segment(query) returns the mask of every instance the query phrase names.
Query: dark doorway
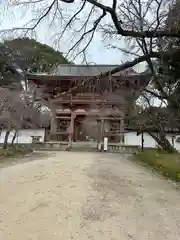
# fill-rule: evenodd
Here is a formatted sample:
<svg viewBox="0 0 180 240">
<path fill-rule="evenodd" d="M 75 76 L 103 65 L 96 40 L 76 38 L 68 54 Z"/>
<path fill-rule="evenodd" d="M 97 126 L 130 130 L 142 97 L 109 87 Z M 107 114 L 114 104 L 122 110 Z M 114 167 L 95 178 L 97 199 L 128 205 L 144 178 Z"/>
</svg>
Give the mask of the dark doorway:
<svg viewBox="0 0 180 240">
<path fill-rule="evenodd" d="M 73 141 L 77 142 L 78 141 L 86 141 L 86 134 L 83 127 L 83 121 L 84 121 L 86 116 L 81 115 L 77 115 L 79 116 L 76 116 L 74 123 L 74 128 Z"/>
</svg>

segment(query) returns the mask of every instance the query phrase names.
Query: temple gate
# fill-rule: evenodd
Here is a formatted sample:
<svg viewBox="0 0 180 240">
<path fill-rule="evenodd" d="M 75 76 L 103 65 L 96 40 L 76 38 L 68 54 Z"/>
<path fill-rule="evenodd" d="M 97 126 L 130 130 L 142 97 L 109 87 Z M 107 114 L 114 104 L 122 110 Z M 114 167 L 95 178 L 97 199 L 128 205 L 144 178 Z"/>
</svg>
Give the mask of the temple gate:
<svg viewBox="0 0 180 240">
<path fill-rule="evenodd" d="M 28 81 L 36 86 L 40 93 L 39 97 L 48 101 L 52 107 L 52 113 L 50 133 L 50 141 L 66 141 L 70 142 L 75 141 L 88 141 L 90 138 L 98 141 L 102 141 L 103 137 L 108 137 L 109 141 L 114 142 L 123 142 L 124 124 L 124 120 L 126 113 L 126 109 L 127 105 L 138 98 L 140 91 L 146 87 L 148 80 L 146 75 L 136 73 L 133 69 L 129 69 L 125 72 L 117 73 L 111 76 L 100 79 L 96 78 L 99 74 L 109 71 L 118 66 L 110 65 L 89 65 L 66 65 L 63 64 L 58 66 L 55 70 L 48 74 L 28 74 Z M 68 94 L 68 89 L 75 87 L 76 85 L 76 90 Z M 88 80 L 93 77 L 95 78 L 92 81 Z M 89 125 L 85 123 L 89 120 Z M 88 136 L 88 130 L 90 133 Z"/>
</svg>

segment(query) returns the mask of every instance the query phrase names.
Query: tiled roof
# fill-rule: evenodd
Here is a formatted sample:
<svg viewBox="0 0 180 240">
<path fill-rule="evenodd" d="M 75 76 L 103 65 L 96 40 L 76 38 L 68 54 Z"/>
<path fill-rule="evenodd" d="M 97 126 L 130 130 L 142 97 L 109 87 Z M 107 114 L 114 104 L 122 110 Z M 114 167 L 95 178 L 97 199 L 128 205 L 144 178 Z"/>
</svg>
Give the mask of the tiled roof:
<svg viewBox="0 0 180 240">
<path fill-rule="evenodd" d="M 60 64 L 60 65 L 53 70 L 54 71 L 49 72 L 49 75 L 64 76 L 96 76 L 103 73 L 110 71 L 119 66 L 120 65 L 76 65 L 64 64 Z M 127 75 L 125 74 L 130 75 L 138 74 L 131 68 L 130 68 L 125 71 L 122 71 L 113 75 L 116 75 L 114 76 Z"/>
</svg>

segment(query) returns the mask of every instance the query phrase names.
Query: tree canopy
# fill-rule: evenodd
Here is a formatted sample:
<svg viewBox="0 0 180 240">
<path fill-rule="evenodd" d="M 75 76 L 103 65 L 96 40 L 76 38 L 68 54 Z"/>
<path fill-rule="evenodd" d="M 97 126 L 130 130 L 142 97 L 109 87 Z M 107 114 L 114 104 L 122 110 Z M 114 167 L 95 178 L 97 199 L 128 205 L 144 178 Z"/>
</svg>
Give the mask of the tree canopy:
<svg viewBox="0 0 180 240">
<path fill-rule="evenodd" d="M 55 66 L 59 64 L 68 64 L 69 62 L 63 55 L 61 52 L 55 50 L 51 47 L 47 45 L 41 43 L 33 39 L 25 38 L 18 38 L 11 40 L 6 40 L 2 43 L 0 43 L 0 71 L 1 79 L 0 84 L 2 87 L 17 88 L 17 85 L 20 85 L 20 82 L 24 80 L 25 75 L 23 74 L 27 71 L 32 72 L 46 72 Z"/>
<path fill-rule="evenodd" d="M 62 53 L 45 44 L 43 44 L 39 42 L 34 39 L 26 38 L 18 38 L 11 40 L 7 40 L 3 43 L 7 46 L 9 50 L 13 52 L 13 54 L 21 57 L 22 67 L 30 71 L 48 71 L 53 67 L 56 65 L 61 64 L 68 64 L 69 62 L 63 55 Z M 23 64 L 24 61 L 24 66 Z"/>
</svg>

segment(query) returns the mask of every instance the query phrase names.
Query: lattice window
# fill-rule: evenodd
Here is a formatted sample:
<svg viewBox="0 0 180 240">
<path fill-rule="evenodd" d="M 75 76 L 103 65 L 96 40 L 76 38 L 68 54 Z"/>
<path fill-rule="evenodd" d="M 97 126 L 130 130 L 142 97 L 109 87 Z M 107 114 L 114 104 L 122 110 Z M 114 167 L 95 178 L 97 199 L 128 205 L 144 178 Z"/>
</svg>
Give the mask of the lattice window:
<svg viewBox="0 0 180 240">
<path fill-rule="evenodd" d="M 69 122 L 71 121 L 67 120 L 61 120 L 60 122 L 59 120 L 58 127 L 58 131 L 68 131 L 68 128 L 70 123 Z"/>
</svg>

